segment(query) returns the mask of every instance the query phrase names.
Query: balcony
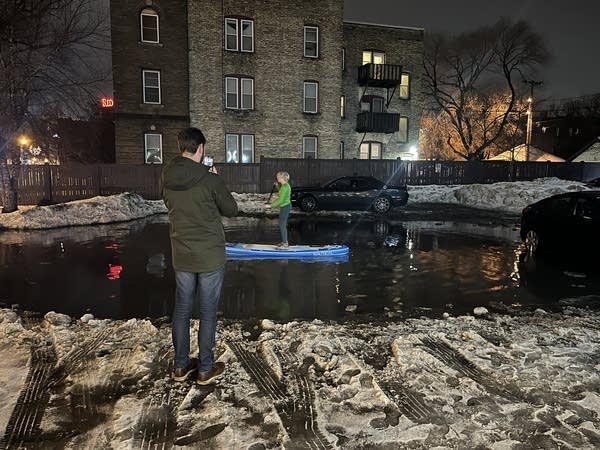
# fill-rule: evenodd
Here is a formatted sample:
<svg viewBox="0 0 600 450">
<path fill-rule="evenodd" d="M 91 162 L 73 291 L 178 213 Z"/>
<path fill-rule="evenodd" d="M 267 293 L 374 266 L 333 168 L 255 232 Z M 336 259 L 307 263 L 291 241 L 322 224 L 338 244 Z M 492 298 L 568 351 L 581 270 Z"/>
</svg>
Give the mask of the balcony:
<svg viewBox="0 0 600 450">
<path fill-rule="evenodd" d="M 385 88 L 391 88 L 400 84 L 402 71 L 402 65 L 376 64 L 370 63 L 359 67 L 358 68 L 358 84 L 361 86 L 369 85 L 369 86 Z"/>
<path fill-rule="evenodd" d="M 396 113 L 388 113 L 380 112 L 376 113 L 368 112 L 362 112 L 357 115 L 356 131 L 359 132 L 392 133 L 399 131 L 399 122 L 400 114 Z"/>
</svg>

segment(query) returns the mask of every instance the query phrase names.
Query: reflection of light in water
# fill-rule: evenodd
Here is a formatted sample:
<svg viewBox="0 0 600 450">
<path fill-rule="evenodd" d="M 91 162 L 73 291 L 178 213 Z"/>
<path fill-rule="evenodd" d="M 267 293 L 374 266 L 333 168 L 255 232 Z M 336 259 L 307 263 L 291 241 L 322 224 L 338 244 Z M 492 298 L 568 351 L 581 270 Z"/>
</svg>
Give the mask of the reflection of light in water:
<svg viewBox="0 0 600 450">
<path fill-rule="evenodd" d="M 112 281 L 112 280 L 116 280 L 120 279 L 121 271 L 122 273 L 123 268 L 121 264 L 109 264 L 109 270 L 107 274 L 107 278 Z"/>
</svg>

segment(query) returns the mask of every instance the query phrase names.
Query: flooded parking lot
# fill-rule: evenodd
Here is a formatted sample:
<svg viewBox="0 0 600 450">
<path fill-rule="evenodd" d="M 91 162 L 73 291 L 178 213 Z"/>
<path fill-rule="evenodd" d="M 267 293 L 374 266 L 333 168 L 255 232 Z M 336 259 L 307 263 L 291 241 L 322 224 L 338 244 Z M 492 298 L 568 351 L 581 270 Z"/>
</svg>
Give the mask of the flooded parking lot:
<svg viewBox="0 0 600 450">
<path fill-rule="evenodd" d="M 425 211 L 411 220 L 366 218 L 294 218 L 290 223 L 291 243 L 306 244 L 346 243 L 351 249 L 349 261 L 341 263 L 261 260 L 228 261 L 221 306 L 224 319 L 266 318 L 284 321 L 296 318 L 342 320 L 350 315 L 368 314 L 394 316 L 438 316 L 444 312 L 455 314 L 471 311 L 478 306 L 500 309 L 511 306 L 552 308 L 560 298 L 600 293 L 600 281 L 592 274 L 566 270 L 541 261 L 523 260 L 515 219 L 496 220 L 488 213 L 479 221 L 442 221 L 427 215 Z M 88 312 L 99 318 L 155 318 L 169 315 L 172 308 L 174 285 L 166 217 L 158 217 L 120 224 L 26 232 L 6 232 L 0 235 L 0 304 L 41 313 L 55 311 L 78 317 Z M 279 238 L 276 219 L 236 218 L 225 223 L 227 239 L 232 242 L 273 243 Z"/>
</svg>

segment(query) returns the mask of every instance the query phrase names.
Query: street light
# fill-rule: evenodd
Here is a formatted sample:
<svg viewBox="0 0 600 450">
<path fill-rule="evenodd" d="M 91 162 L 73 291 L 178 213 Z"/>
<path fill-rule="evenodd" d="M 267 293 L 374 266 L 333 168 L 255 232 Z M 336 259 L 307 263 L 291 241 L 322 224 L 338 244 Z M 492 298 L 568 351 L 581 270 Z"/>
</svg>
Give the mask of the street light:
<svg viewBox="0 0 600 450">
<path fill-rule="evenodd" d="M 527 100 L 528 104 L 527 117 L 526 145 L 525 157 L 525 161 L 529 161 L 530 149 L 532 133 L 533 107 L 533 92 L 534 86 L 538 86 L 542 85 L 542 81 L 526 80 L 524 78 L 523 82 L 530 85 L 530 95 Z"/>
<path fill-rule="evenodd" d="M 23 149 L 29 147 L 29 146 L 31 142 L 30 138 L 25 135 L 21 135 L 18 139 L 19 148 L 20 152 L 19 155 L 19 159 L 21 163 L 24 161 L 23 154 Z"/>
</svg>

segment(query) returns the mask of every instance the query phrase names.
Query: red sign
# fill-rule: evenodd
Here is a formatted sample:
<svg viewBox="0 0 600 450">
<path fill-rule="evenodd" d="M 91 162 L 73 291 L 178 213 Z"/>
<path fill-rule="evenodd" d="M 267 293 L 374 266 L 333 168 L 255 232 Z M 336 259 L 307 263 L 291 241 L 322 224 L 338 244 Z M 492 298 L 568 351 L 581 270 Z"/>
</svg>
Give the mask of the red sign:
<svg viewBox="0 0 600 450">
<path fill-rule="evenodd" d="M 101 104 L 102 108 L 110 108 L 114 107 L 114 99 L 111 97 L 102 97 L 101 100 Z"/>
</svg>

